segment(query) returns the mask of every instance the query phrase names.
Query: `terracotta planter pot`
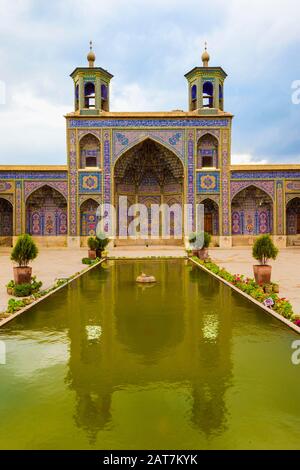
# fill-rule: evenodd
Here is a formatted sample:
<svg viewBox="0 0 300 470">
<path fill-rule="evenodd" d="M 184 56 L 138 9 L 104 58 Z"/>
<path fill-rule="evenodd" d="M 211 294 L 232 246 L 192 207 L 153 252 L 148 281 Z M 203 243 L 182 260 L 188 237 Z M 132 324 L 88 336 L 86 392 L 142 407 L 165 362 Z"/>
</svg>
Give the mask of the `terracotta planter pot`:
<svg viewBox="0 0 300 470">
<path fill-rule="evenodd" d="M 32 272 L 32 268 L 30 267 L 15 267 L 13 268 L 14 274 L 14 280 L 16 285 L 24 284 L 28 284 L 31 282 Z"/>
<path fill-rule="evenodd" d="M 204 249 L 198 250 L 198 258 L 203 261 L 207 260 L 209 256 L 208 253 L 208 249 L 206 248 L 202 248 Z"/>
<path fill-rule="evenodd" d="M 89 255 L 89 259 L 94 260 L 96 259 L 97 255 L 96 250 L 89 250 L 88 255 Z"/>
<path fill-rule="evenodd" d="M 255 265 L 254 267 L 253 265 L 254 274 L 256 283 L 261 286 L 263 285 L 270 284 L 271 282 L 271 277 L 272 267 L 267 265 Z"/>
</svg>

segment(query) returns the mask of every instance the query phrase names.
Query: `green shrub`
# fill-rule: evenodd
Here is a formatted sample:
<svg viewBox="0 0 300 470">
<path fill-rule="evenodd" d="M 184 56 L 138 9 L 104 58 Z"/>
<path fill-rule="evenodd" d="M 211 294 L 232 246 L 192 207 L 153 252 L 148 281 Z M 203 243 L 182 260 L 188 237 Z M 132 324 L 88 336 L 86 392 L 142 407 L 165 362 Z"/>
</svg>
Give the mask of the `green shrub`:
<svg viewBox="0 0 300 470">
<path fill-rule="evenodd" d="M 97 235 L 96 239 L 97 241 L 97 255 L 101 257 L 102 255 L 102 253 L 106 248 L 110 242 L 109 238 L 106 237 L 105 233 L 99 232 Z"/>
<path fill-rule="evenodd" d="M 11 260 L 18 263 L 19 267 L 24 267 L 28 266 L 29 262 L 35 260 L 38 254 L 38 249 L 31 236 L 27 234 L 20 236 L 17 241 L 15 246 L 11 254 Z"/>
<path fill-rule="evenodd" d="M 96 251 L 98 248 L 98 239 L 97 241 L 96 237 L 90 237 L 88 240 L 88 246 L 91 251 Z"/>
<path fill-rule="evenodd" d="M 87 265 L 91 265 L 93 261 L 94 260 L 92 260 L 88 258 L 83 258 L 82 260 L 82 264 Z"/>
<path fill-rule="evenodd" d="M 271 259 L 275 260 L 277 258 L 279 251 L 277 247 L 274 244 L 270 236 L 268 235 L 261 235 L 256 241 L 253 247 L 253 257 L 260 262 L 261 265 L 267 265 L 269 260 Z"/>
<path fill-rule="evenodd" d="M 32 293 L 32 291 L 31 284 L 19 284 L 21 285 L 16 285 L 14 289 L 14 296 L 19 297 L 29 297 Z"/>
<path fill-rule="evenodd" d="M 196 233 L 192 233 L 189 238 L 189 242 L 193 248 L 198 249 L 208 249 L 211 243 L 212 237 L 209 233 L 205 232 L 203 234 L 203 232 L 198 234 Z M 198 239 L 202 241 L 203 239 L 203 245 L 201 246 L 199 246 Z"/>
<path fill-rule="evenodd" d="M 33 278 L 32 276 L 31 287 L 31 293 L 35 293 L 39 292 L 43 284 L 41 281 L 37 281 L 36 276 L 34 276 Z"/>
<path fill-rule="evenodd" d="M 26 306 L 26 304 L 25 302 L 21 300 L 19 301 L 14 299 L 10 299 L 8 303 L 7 313 L 8 313 L 12 314 L 20 310 Z"/>
<path fill-rule="evenodd" d="M 36 277 L 33 277 L 31 283 L 26 284 L 14 285 L 13 290 L 13 295 L 17 297 L 27 297 L 31 296 L 31 295 L 39 292 L 41 287 L 42 287 L 42 282 L 36 280 Z"/>
<path fill-rule="evenodd" d="M 15 283 L 12 279 L 7 285 L 6 287 L 10 289 L 13 289 L 15 287 Z"/>
</svg>

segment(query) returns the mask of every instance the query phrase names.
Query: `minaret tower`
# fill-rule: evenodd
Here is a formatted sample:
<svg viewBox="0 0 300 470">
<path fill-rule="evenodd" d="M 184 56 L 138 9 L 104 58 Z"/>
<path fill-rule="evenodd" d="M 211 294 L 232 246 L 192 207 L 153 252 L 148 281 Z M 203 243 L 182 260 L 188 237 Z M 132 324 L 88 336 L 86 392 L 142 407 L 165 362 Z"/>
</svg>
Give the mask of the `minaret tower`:
<svg viewBox="0 0 300 470">
<path fill-rule="evenodd" d="M 75 112 L 81 115 L 98 115 L 104 112 L 109 112 L 110 104 L 110 82 L 113 77 L 109 72 L 99 67 L 95 67 L 96 56 L 93 50 L 93 45 L 91 40 L 90 45 L 90 50 L 87 56 L 88 67 L 77 67 L 71 75 L 74 82 L 75 106 Z"/>
<path fill-rule="evenodd" d="M 227 76 L 227 75 L 221 67 L 211 67 L 209 64 L 210 60 L 210 56 L 207 50 L 207 43 L 205 43 L 205 49 L 202 55 L 202 67 L 196 67 L 186 74 L 185 76 L 188 82 L 189 92 L 189 111 L 194 111 L 198 114 L 217 114 L 221 111 L 224 111 L 224 82 Z"/>
</svg>

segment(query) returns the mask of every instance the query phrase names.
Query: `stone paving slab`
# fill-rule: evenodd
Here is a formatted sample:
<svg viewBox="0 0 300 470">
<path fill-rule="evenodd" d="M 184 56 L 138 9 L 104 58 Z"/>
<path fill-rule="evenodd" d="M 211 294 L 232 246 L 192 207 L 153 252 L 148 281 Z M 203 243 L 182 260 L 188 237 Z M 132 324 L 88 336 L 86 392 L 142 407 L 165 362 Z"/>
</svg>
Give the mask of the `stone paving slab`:
<svg viewBox="0 0 300 470">
<path fill-rule="evenodd" d="M 273 282 L 278 282 L 280 286 L 280 296 L 285 297 L 290 300 L 296 313 L 300 314 L 300 249 L 296 248 L 285 249 L 281 249 L 277 260 L 269 263 L 273 266 L 272 278 Z M 254 277 L 253 272 L 253 265 L 257 263 L 252 257 L 252 248 L 244 247 L 246 248 L 218 249 L 210 248 L 210 253 L 211 257 L 219 266 L 223 267 L 233 274 L 243 274 L 248 277 Z"/>
<path fill-rule="evenodd" d="M 57 279 L 62 278 L 67 278 L 84 269 L 84 265 L 82 263 L 82 258 L 87 256 L 87 249 L 75 249 L 77 250 L 63 248 L 59 249 L 41 248 L 38 258 L 31 264 L 33 271 L 33 275 L 37 276 L 37 279 L 43 282 L 43 290 L 52 287 Z M 0 248 L 0 313 L 6 310 L 8 302 L 11 297 L 6 293 L 6 286 L 9 281 L 13 279 L 13 264 L 10 259 L 11 249 L 5 248 Z"/>
</svg>

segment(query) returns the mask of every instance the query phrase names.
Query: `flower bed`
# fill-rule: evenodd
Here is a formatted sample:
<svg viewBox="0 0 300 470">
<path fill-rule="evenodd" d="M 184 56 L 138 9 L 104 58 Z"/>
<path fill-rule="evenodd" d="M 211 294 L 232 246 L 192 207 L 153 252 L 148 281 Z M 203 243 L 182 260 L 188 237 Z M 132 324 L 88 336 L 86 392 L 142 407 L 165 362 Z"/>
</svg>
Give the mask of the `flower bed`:
<svg viewBox="0 0 300 470">
<path fill-rule="evenodd" d="M 203 266 L 210 271 L 223 279 L 265 306 L 275 311 L 285 318 L 293 322 L 295 325 L 300 326 L 300 316 L 294 313 L 292 305 L 286 298 L 281 298 L 277 293 L 266 293 L 264 288 L 256 284 L 254 280 L 241 275 L 233 275 L 210 260 L 204 261 L 198 260 L 200 259 L 196 257 L 191 258 L 197 263 Z"/>
</svg>

